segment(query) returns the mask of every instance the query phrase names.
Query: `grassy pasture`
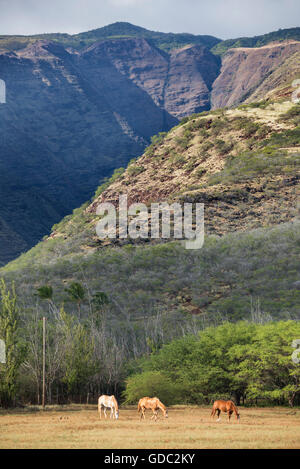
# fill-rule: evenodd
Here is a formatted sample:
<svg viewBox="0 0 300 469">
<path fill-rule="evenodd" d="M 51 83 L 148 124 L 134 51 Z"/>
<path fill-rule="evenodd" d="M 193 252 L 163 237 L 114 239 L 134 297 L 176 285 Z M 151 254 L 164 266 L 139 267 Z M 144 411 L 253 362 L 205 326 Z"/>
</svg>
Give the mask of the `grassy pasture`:
<svg viewBox="0 0 300 469">
<path fill-rule="evenodd" d="M 109 419 L 100 421 L 95 406 L 78 406 L 74 405 L 66 407 L 50 407 L 45 411 L 33 410 L 0 412 L 0 448 L 66 448 L 75 449 L 79 448 L 112 449 L 198 449 L 206 448 L 235 449 L 281 448 L 285 449 L 300 448 L 300 409 L 278 408 L 240 408 L 241 421 L 239 425 L 235 418 L 228 424 L 226 414 L 222 415 L 221 422 L 213 422 L 210 418 L 210 407 L 173 407 L 169 409 L 169 419 L 163 419 L 161 415 L 157 422 L 151 421 L 149 412 L 145 421 L 140 421 L 135 407 L 121 408 L 119 421 Z"/>
</svg>

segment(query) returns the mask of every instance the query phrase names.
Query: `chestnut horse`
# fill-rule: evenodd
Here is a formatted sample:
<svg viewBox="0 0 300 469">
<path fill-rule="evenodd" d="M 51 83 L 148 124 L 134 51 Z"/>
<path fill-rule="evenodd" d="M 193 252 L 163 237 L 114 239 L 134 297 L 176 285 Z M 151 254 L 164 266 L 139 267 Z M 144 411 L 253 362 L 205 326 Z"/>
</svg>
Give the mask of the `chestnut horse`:
<svg viewBox="0 0 300 469">
<path fill-rule="evenodd" d="M 218 400 L 214 402 L 211 414 L 211 417 L 214 417 L 216 413 L 218 418 L 217 421 L 220 421 L 220 415 L 221 411 L 227 413 L 228 413 L 228 421 L 230 421 L 231 416 L 233 412 L 234 412 L 238 421 L 240 421 L 240 416 L 238 412 L 237 408 L 234 403 L 230 400 L 226 401 L 222 400 Z"/>
<path fill-rule="evenodd" d="M 148 409 L 152 410 L 153 414 L 151 418 L 157 420 L 158 410 L 160 409 L 162 412 L 165 418 L 168 418 L 168 412 L 165 406 L 164 405 L 158 398 L 154 397 L 155 398 L 144 397 L 139 400 L 138 407 L 138 412 L 142 411 L 141 416 L 141 420 L 143 416 L 144 420 L 145 418 L 145 413 L 146 409 Z"/>
<path fill-rule="evenodd" d="M 114 395 L 110 396 L 106 395 L 101 395 L 98 400 L 98 409 L 100 420 L 101 418 L 101 410 L 103 407 L 105 419 L 106 417 L 107 419 L 106 408 L 110 408 L 111 412 L 110 413 L 110 418 L 113 418 L 118 419 L 119 415 L 119 412 L 118 403 Z"/>
</svg>

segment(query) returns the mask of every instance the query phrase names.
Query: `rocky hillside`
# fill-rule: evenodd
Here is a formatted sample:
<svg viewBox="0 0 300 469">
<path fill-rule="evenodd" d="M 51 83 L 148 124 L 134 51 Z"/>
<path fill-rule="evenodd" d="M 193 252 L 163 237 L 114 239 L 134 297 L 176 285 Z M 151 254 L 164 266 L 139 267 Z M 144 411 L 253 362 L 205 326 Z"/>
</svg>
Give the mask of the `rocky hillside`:
<svg viewBox="0 0 300 469">
<path fill-rule="evenodd" d="M 82 282 L 91 295 L 100 290 L 106 292 L 113 302 L 110 313 L 111 321 L 132 321 L 142 327 L 145 321 L 155 320 L 157 311 L 172 321 L 172 328 L 180 327 L 190 314 L 215 320 L 219 317 L 233 319 L 250 316 L 254 300 L 257 315 L 268 313 L 275 317 L 299 317 L 299 276 L 297 270 L 297 261 L 299 254 L 299 220 L 300 114 L 299 107 L 290 102 L 270 103 L 264 101 L 230 110 L 209 111 L 186 119 L 167 133 L 157 135 L 141 157 L 131 161 L 126 170 L 117 170 L 111 179 L 98 188 L 94 200 L 77 209 L 53 228 L 52 235 L 0 271 L 8 281 L 15 280 L 24 305 L 33 305 L 33 290 L 44 284 L 51 284 L 54 288 L 56 302 L 64 301 L 64 287 L 74 281 Z M 188 251 L 177 242 L 154 240 L 99 240 L 95 232 L 97 220 L 96 209 L 99 202 L 112 202 L 117 205 L 120 193 L 126 193 L 130 202 L 143 202 L 149 205 L 153 202 L 201 202 L 205 204 L 205 245 L 200 251 Z M 66 309 L 73 307 L 67 302 Z"/>
<path fill-rule="evenodd" d="M 221 58 L 215 50 L 222 43 L 214 37 L 156 33 L 125 23 L 117 23 L 107 27 L 73 36 L 63 34 L 28 37 L 0 36 L 0 78 L 5 80 L 7 87 L 7 104 L 0 104 L 0 192 L 2 203 L 0 209 L 0 264 L 4 264 L 32 246 L 48 232 L 53 224 L 91 197 L 100 180 L 111 175 L 115 168 L 127 165 L 129 160 L 141 154 L 150 141 L 152 135 L 162 131 L 167 131 L 184 117 L 206 110 L 262 99 L 267 93 L 270 99 L 286 99 L 291 95 L 291 81 L 299 76 L 299 61 L 300 47 L 296 30 L 285 35 L 271 35 L 269 40 L 282 40 L 288 37 L 289 41 L 253 49 L 260 42 L 249 43 L 251 49 L 237 49 L 238 42 Z"/>
<path fill-rule="evenodd" d="M 225 111 L 216 111 L 193 117 L 188 119 L 165 135 L 161 134 L 139 159 L 131 163 L 126 171 L 94 200 L 86 209 L 86 214 L 94 214 L 99 202 L 111 202 L 117 205 L 119 194 L 127 194 L 129 202 L 144 202 L 148 204 L 155 202 L 204 202 L 206 210 L 206 232 L 222 235 L 232 231 L 249 229 L 293 220 L 297 212 L 297 198 L 299 187 L 299 118 L 293 118 L 293 104 L 289 102 L 269 104 L 260 103 Z"/>
<path fill-rule="evenodd" d="M 247 231 L 254 228 L 266 227 L 296 220 L 299 215 L 299 162 L 300 148 L 299 107 L 291 102 L 271 103 L 261 101 L 229 110 L 221 110 L 206 112 L 187 118 L 167 133 L 161 133 L 152 138 L 152 143 L 141 157 L 130 162 L 126 170 L 121 168 L 106 182 L 98 188 L 92 201 L 86 203 L 53 227 L 53 232 L 41 246 L 56 239 L 60 241 L 61 254 L 93 251 L 115 242 L 108 240 L 100 241 L 95 232 L 95 226 L 97 221 L 96 210 L 100 203 L 109 202 L 118 207 L 119 194 L 127 194 L 129 204 L 141 201 L 150 207 L 154 202 L 197 202 L 205 204 L 205 233 L 221 235 L 235 231 Z"/>
<path fill-rule="evenodd" d="M 243 102 L 251 102 L 265 98 L 268 94 L 278 88 L 291 83 L 293 78 L 300 76 L 300 42 L 294 41 L 289 41 L 285 43 L 272 43 L 262 47 L 256 48 L 237 48 L 231 49 L 222 57 L 222 67 L 219 75 L 214 83 L 211 98 L 211 102 L 212 108 L 233 107 Z"/>
<path fill-rule="evenodd" d="M 89 74 L 94 84 L 102 80 L 103 68 L 99 68 L 99 63 L 109 62 L 120 74 L 136 85 L 140 89 L 147 93 L 158 107 L 167 111 L 167 113 L 179 119 L 192 113 L 210 109 L 210 93 L 213 83 L 219 74 L 220 62 L 208 49 L 200 45 L 194 45 L 174 50 L 167 54 L 155 48 L 146 39 L 126 39 L 98 42 L 84 51 L 79 55 L 86 64 L 85 70 L 89 68 Z M 104 82 L 103 87 L 109 85 Z M 167 121 L 165 126 L 170 125 Z M 139 121 L 139 115 L 136 120 Z"/>
</svg>

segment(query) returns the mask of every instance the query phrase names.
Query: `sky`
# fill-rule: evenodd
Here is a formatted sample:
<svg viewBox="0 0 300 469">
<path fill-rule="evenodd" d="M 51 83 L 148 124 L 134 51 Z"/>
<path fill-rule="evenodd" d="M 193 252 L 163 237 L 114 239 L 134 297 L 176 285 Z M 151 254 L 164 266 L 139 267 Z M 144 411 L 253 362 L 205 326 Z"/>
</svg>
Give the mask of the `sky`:
<svg viewBox="0 0 300 469">
<path fill-rule="evenodd" d="M 188 32 L 194 34 L 208 34 L 224 39 L 234 38 L 242 36 L 253 36 L 281 29 L 300 26 L 300 0 L 295 0 L 0 0 L 0 34 L 21 34 L 25 35 L 55 32 L 62 32 L 72 34 L 98 28 L 119 21 L 124 21 L 156 31 L 169 32 Z"/>
</svg>

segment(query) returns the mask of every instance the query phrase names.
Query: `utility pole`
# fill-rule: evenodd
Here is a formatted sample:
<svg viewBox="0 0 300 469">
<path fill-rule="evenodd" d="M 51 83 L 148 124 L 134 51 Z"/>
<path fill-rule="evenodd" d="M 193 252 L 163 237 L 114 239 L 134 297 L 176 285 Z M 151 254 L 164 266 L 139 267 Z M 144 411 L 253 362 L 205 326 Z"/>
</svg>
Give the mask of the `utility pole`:
<svg viewBox="0 0 300 469">
<path fill-rule="evenodd" d="M 45 371 L 46 347 L 46 319 L 47 318 L 43 317 L 43 374 L 42 393 L 42 408 L 45 409 Z"/>
</svg>

